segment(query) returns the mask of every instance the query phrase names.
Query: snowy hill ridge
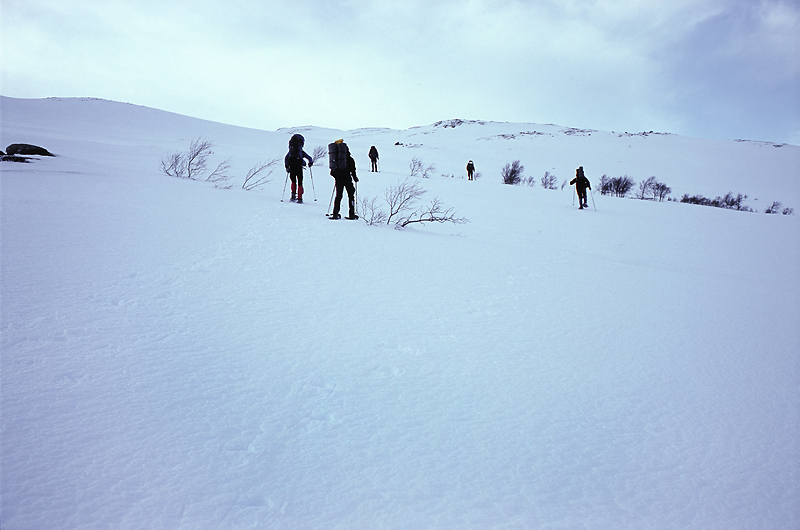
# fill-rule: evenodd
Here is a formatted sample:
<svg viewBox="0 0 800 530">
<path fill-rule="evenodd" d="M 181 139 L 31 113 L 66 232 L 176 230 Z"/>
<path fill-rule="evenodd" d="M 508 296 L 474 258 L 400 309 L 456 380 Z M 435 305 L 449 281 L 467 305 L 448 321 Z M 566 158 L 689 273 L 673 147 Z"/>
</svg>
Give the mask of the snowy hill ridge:
<svg viewBox="0 0 800 530">
<path fill-rule="evenodd" d="M 602 175 L 613 177 L 627 175 L 639 183 L 652 175 L 673 189 L 672 198 L 700 194 L 712 197 L 730 192 L 748 194 L 750 204 L 757 212 L 777 200 L 789 206 L 800 205 L 800 146 L 741 140 L 720 141 L 683 137 L 667 133 L 620 133 L 547 125 L 452 119 L 403 130 L 368 128 L 346 131 L 305 126 L 283 128 L 273 132 L 259 131 L 260 147 L 267 155 L 282 156 L 287 136 L 298 132 L 307 136 L 308 145 L 324 145 L 338 138 L 346 138 L 361 168 L 368 167 L 367 151 L 371 145 L 377 145 L 383 162 L 403 172 L 413 156 L 435 166 L 440 174 L 463 176 L 466 160 L 474 160 L 478 171 L 486 178 L 499 179 L 500 168 L 518 158 L 526 169 L 526 175 L 538 181 L 546 171 L 557 176 L 559 183 L 574 177 L 575 168 L 583 165 L 591 182 L 596 185 Z M 77 132 L 101 139 L 121 128 L 131 134 L 138 129 L 140 137 L 150 134 L 152 143 L 173 149 L 186 148 L 176 140 L 186 142 L 199 131 L 207 131 L 207 139 L 218 145 L 217 153 L 223 154 L 222 145 L 234 144 L 241 134 L 254 130 L 210 122 L 135 105 L 88 98 L 52 98 L 41 100 L 20 100 L 2 97 L 3 127 L 0 133 L 0 145 L 15 142 L 35 143 L 37 137 L 26 134 L 42 120 L 59 119 L 65 136 Z M 23 134 L 11 135 L 11 130 L 18 130 Z M 245 142 L 238 142 L 235 148 L 242 148 Z"/>
<path fill-rule="evenodd" d="M 748 193 L 753 207 L 776 200 L 797 208 L 797 147 L 652 134 L 631 136 L 550 126 L 451 120 L 401 131 L 375 128 L 340 131 L 309 126 L 262 132 L 99 99 L 0 100 L 0 143 L 39 144 L 58 156 L 0 165 L 0 525 L 4 530 L 199 529 L 474 529 L 515 528 L 720 530 L 800 528 L 800 273 L 800 216 L 751 214 L 679 203 L 619 199 L 593 193 L 589 210 L 578 211 L 569 186 L 553 190 L 501 184 L 500 167 L 518 158 L 535 182 L 547 171 L 567 181 L 582 164 L 594 186 L 601 175 L 656 176 L 679 194 Z M 394 228 L 326 218 L 333 189 L 324 161 L 307 170 L 305 204 L 286 203 L 286 177 L 280 163 L 294 131 L 304 131 L 307 150 L 345 138 L 359 165 L 358 198 L 382 200 L 386 188 L 408 178 L 471 222 Z M 168 177 L 159 170 L 161 160 L 198 137 L 214 142 L 211 166 L 229 158 L 233 186 Z M 250 192 L 240 187 L 248 168 L 276 157 L 279 161 L 270 181 Z M 437 167 L 429 178 L 409 177 L 411 159 Z M 380 172 L 368 172 L 367 152 L 372 144 L 380 151 Z M 463 166 L 472 158 L 483 177 L 468 182 Z"/>
</svg>

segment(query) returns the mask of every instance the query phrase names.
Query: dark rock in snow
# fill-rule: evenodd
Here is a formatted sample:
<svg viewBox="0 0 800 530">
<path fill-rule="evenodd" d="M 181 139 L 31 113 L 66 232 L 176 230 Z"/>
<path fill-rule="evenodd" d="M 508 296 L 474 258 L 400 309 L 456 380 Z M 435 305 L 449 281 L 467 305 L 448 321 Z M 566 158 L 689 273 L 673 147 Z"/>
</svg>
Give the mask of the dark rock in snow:
<svg viewBox="0 0 800 530">
<path fill-rule="evenodd" d="M 11 162 L 28 163 L 29 161 L 27 158 L 19 156 L 13 155 L 0 155 L 0 161 L 5 162 Z"/>
<path fill-rule="evenodd" d="M 28 155 L 51 156 L 55 156 L 44 148 L 38 146 L 27 144 L 11 144 L 6 149 L 7 155 Z"/>
</svg>

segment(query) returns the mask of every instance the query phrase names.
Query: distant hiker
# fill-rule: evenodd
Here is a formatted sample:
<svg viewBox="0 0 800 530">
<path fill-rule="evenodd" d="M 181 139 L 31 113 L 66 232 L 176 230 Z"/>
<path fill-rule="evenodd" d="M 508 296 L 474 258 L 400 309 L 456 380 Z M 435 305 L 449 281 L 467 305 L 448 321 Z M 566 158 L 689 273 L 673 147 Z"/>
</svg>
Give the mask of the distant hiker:
<svg viewBox="0 0 800 530">
<path fill-rule="evenodd" d="M 355 210 L 356 192 L 353 182 L 359 182 L 356 173 L 356 164 L 350 153 L 347 145 L 341 139 L 328 145 L 330 174 L 335 180 L 335 200 L 332 214 L 330 215 L 330 219 L 340 219 L 340 205 L 344 189 L 347 189 L 348 197 L 349 213 L 346 219 L 358 219 Z"/>
<path fill-rule="evenodd" d="M 473 176 L 475 169 L 474 165 L 472 160 L 469 160 L 467 165 L 466 168 L 468 175 L 468 180 L 474 180 Z"/>
<path fill-rule="evenodd" d="M 579 209 L 588 208 L 587 195 L 586 189 L 592 190 L 589 180 L 585 177 L 583 168 L 581 165 L 576 171 L 576 177 L 570 181 L 570 185 L 575 185 L 580 205 Z"/>
<path fill-rule="evenodd" d="M 377 162 L 379 158 L 378 152 L 374 144 L 370 149 L 369 153 L 369 157 L 371 161 L 371 172 L 377 172 L 378 170 Z"/>
<path fill-rule="evenodd" d="M 290 200 L 302 203 L 303 190 L 303 169 L 306 164 L 304 159 L 307 159 L 310 168 L 313 163 L 313 158 L 303 150 L 304 142 L 304 137 L 299 134 L 294 134 L 289 141 L 289 150 L 284 160 L 286 170 L 292 182 L 291 189 L 291 196 Z"/>
</svg>

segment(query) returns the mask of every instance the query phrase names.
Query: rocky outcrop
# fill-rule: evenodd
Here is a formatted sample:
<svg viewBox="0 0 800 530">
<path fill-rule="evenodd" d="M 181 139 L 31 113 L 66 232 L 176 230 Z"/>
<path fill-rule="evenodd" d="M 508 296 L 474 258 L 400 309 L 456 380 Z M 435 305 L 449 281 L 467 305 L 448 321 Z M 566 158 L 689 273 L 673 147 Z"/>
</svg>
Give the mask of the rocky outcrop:
<svg viewBox="0 0 800 530">
<path fill-rule="evenodd" d="M 41 147 L 29 144 L 11 144 L 6 149 L 6 155 L 27 155 L 50 156 L 55 156 L 46 149 Z"/>
</svg>

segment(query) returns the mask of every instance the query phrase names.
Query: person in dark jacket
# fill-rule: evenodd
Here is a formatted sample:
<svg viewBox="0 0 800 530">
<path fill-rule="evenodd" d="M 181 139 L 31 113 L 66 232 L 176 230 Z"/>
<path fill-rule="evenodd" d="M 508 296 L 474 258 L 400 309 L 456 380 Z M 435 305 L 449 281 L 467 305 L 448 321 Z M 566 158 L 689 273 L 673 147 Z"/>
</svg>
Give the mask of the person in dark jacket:
<svg viewBox="0 0 800 530">
<path fill-rule="evenodd" d="M 343 192 L 346 188 L 348 195 L 348 199 L 349 213 L 346 219 L 359 219 L 355 212 L 355 193 L 354 182 L 359 182 L 356 173 L 356 164 L 347 148 L 347 169 L 331 169 L 330 174 L 335 178 L 335 188 L 336 192 L 334 206 L 330 219 L 340 219 L 340 204 L 343 196 Z"/>
<path fill-rule="evenodd" d="M 586 189 L 592 190 L 589 180 L 585 177 L 583 168 L 581 165 L 576 171 L 576 177 L 570 181 L 569 185 L 575 185 L 580 205 L 579 209 L 588 208 L 587 195 Z"/>
<path fill-rule="evenodd" d="M 474 165 L 472 160 L 469 160 L 467 165 L 466 168 L 468 175 L 468 180 L 474 180 L 473 176 L 475 169 Z"/>
<path fill-rule="evenodd" d="M 379 158 L 378 152 L 375 146 L 371 146 L 369 153 L 369 157 L 371 161 L 371 172 L 377 172 L 378 170 L 377 162 Z"/>
<path fill-rule="evenodd" d="M 289 174 L 291 181 L 291 196 L 290 200 L 302 203 L 302 198 L 304 190 L 303 185 L 303 169 L 306 164 L 304 159 L 308 159 L 308 166 L 311 167 L 313 163 L 313 158 L 303 150 L 302 145 L 295 145 L 291 141 L 289 151 L 285 157 L 284 161 L 286 170 Z"/>
</svg>

